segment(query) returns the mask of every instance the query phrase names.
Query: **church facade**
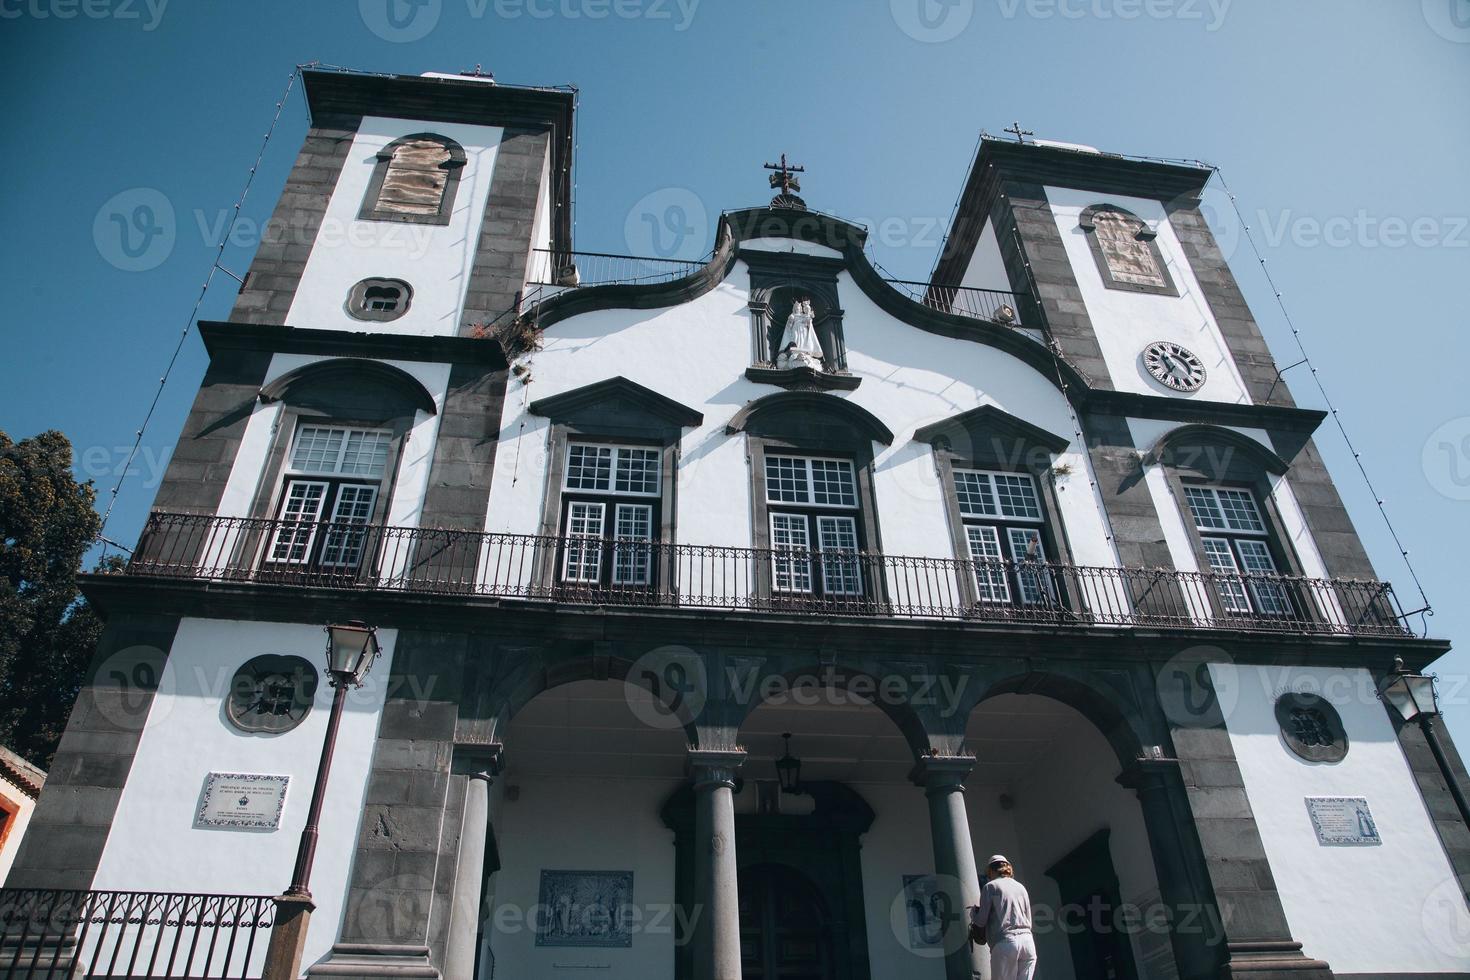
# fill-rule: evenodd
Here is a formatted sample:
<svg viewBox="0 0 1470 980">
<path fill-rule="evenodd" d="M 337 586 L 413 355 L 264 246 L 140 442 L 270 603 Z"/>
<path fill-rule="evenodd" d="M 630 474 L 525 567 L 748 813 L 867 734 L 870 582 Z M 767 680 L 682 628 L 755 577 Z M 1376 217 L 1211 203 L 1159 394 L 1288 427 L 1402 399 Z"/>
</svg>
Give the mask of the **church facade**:
<svg viewBox="0 0 1470 980">
<path fill-rule="evenodd" d="M 770 205 L 723 213 L 707 260 L 691 263 L 576 253 L 571 238 L 573 93 L 450 76 L 397 77 L 305 71 L 311 128 L 228 321 L 199 323 L 211 360 L 143 535 L 125 571 L 86 583 L 109 626 L 6 884 L 10 888 L 272 897 L 290 882 L 335 692 L 322 670 L 323 625 L 357 620 L 375 626 L 382 655 L 346 698 L 321 811 L 302 971 L 312 977 L 883 980 L 987 977 L 986 957 L 964 941 L 961 910 L 978 895 L 977 857 L 1004 852 L 1034 896 L 1042 977 L 1470 977 L 1470 836 L 1420 726 L 1403 722 L 1376 694 L 1397 663 L 1421 671 L 1449 647 L 1414 635 L 1366 556 L 1312 439 L 1325 413 L 1296 406 L 1198 206 L 1209 171 L 1052 144 L 983 140 L 930 284 L 891 282 L 867 258 L 865 228 L 807 207 L 783 157 Z M 243 975 L 260 976 L 264 944 L 247 953 Z"/>
</svg>

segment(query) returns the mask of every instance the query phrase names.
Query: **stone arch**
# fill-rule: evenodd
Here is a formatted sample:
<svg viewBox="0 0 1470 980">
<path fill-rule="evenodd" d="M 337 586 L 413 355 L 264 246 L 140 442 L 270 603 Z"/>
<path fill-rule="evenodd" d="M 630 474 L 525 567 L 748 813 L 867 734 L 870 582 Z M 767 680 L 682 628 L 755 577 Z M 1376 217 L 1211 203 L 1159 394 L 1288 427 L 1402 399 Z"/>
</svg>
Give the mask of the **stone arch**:
<svg viewBox="0 0 1470 980">
<path fill-rule="evenodd" d="M 1062 669 L 1018 672 L 1002 676 L 990 683 L 968 711 L 966 718 L 988 700 L 1002 694 L 1040 695 L 1059 702 L 1075 710 L 1090 722 L 1108 742 L 1122 769 L 1127 770 L 1146 754 L 1146 746 L 1160 743 L 1145 718 L 1143 708 L 1135 700 L 1088 669 L 1078 670 Z"/>
<path fill-rule="evenodd" d="M 333 358 L 311 363 L 291 370 L 262 386 L 258 397 L 264 402 L 280 401 L 338 416 L 358 418 L 391 418 L 405 416 L 411 419 L 416 409 L 431 415 L 438 413 L 434 397 L 420 381 L 401 369 L 380 361 L 356 358 Z"/>
<path fill-rule="evenodd" d="M 817 392 L 785 391 L 765 396 L 749 403 L 736 412 L 727 425 L 727 435 L 742 432 L 771 436 L 786 435 L 793 425 L 810 427 L 821 419 L 838 428 L 853 431 L 883 445 L 890 445 L 894 438 L 892 431 L 873 414 L 850 400 Z"/>
<path fill-rule="evenodd" d="M 1289 464 L 1271 449 L 1251 437 L 1221 426 L 1206 424 L 1186 424 L 1170 430 L 1158 439 L 1145 455 L 1145 462 L 1187 470 L 1215 482 L 1228 479 L 1236 453 L 1243 455 L 1249 464 L 1274 475 L 1287 473 Z"/>
</svg>

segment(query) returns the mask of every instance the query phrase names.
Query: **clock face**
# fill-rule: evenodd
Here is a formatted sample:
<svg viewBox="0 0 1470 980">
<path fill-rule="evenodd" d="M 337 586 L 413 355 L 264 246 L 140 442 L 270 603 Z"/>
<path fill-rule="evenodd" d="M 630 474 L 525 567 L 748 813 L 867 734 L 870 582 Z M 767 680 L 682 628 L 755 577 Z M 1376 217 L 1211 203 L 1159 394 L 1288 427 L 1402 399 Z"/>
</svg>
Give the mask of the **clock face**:
<svg viewBox="0 0 1470 980">
<path fill-rule="evenodd" d="M 1150 375 L 1169 388 L 1180 391 L 1195 391 L 1205 382 L 1206 370 L 1196 354 L 1173 342 L 1161 341 L 1150 344 L 1143 352 L 1143 362 Z"/>
<path fill-rule="evenodd" d="M 317 671 L 307 660 L 296 656 L 264 655 L 249 660 L 235 674 L 225 708 L 229 722 L 246 732 L 277 733 L 290 730 L 300 723 L 311 709 L 318 682 Z"/>
</svg>

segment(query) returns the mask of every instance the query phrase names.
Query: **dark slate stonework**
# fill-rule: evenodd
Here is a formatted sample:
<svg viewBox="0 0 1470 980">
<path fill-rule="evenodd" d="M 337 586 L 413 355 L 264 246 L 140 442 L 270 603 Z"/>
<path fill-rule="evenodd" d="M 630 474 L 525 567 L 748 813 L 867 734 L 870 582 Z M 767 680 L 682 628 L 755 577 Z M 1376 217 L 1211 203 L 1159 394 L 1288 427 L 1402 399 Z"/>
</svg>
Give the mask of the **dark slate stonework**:
<svg viewBox="0 0 1470 980">
<path fill-rule="evenodd" d="M 458 363 L 451 367 L 448 394 L 442 411 L 423 510 L 422 526 L 480 531 L 484 528 L 508 373 L 504 368 L 482 364 Z"/>
<path fill-rule="evenodd" d="M 179 621 L 175 616 L 114 614 L 108 620 L 90 670 L 91 680 L 80 692 L 48 774 L 47 781 L 6 882 L 7 887 L 90 889 L 111 825 Z"/>
<path fill-rule="evenodd" d="M 453 882 L 440 876 L 441 846 L 458 846 L 458 819 L 447 819 L 456 804 L 450 789 L 450 769 L 467 645 L 467 635 L 405 630 L 398 635 L 389 682 L 389 691 L 381 718 L 339 942 L 412 946 L 431 945 L 435 962 L 441 963 L 447 922 L 443 906 Z M 431 921 L 437 931 L 430 937 Z"/>
<path fill-rule="evenodd" d="M 1123 565 L 1127 567 L 1174 568 L 1156 507 L 1146 485 L 1136 446 L 1125 417 L 1110 414 L 1088 413 L 1081 419 L 1101 498 L 1111 526 L 1114 542 Z"/>
<path fill-rule="evenodd" d="M 329 201 L 361 121 L 361 115 L 322 115 L 315 118 L 273 213 L 263 232 L 248 274 L 235 303 L 230 319 L 240 322 L 284 324 Z"/>
<path fill-rule="evenodd" d="M 1405 724 L 1385 705 L 1396 728 L 1399 742 L 1453 870 L 1461 879 L 1463 887 L 1470 883 L 1470 828 L 1466 825 L 1420 726 L 1416 723 Z M 1461 792 L 1470 797 L 1470 775 L 1445 726 L 1437 723 L 1435 730 Z"/>
<path fill-rule="evenodd" d="M 1029 291 L 1024 270 L 1013 271 L 1019 260 L 1015 239 L 1018 232 L 1028 260 L 1043 318 L 1048 332 L 1070 362 L 1087 377 L 1095 388 L 1112 389 L 1113 384 L 1078 284 L 1042 184 L 1006 181 L 992 209 L 998 239 L 1014 290 Z"/>
<path fill-rule="evenodd" d="M 1279 453 L 1287 449 L 1296 450 L 1290 468 L 1285 478 L 1298 503 L 1329 576 L 1336 578 L 1377 579 L 1376 573 L 1314 441 L 1309 438 L 1303 442 L 1301 435 L 1271 431 L 1270 436 Z"/>
<path fill-rule="evenodd" d="M 260 388 L 269 366 L 271 355 L 264 351 L 222 350 L 213 356 L 179 437 L 153 506 L 155 510 L 179 513 L 212 514 L 217 510 Z"/>
<path fill-rule="evenodd" d="M 476 325 L 491 323 L 516 305 L 530 259 L 533 227 L 539 190 L 546 162 L 550 138 L 548 130 L 506 127 L 497 151 L 487 206 L 466 294 L 459 332 L 462 336 L 472 333 Z"/>
</svg>

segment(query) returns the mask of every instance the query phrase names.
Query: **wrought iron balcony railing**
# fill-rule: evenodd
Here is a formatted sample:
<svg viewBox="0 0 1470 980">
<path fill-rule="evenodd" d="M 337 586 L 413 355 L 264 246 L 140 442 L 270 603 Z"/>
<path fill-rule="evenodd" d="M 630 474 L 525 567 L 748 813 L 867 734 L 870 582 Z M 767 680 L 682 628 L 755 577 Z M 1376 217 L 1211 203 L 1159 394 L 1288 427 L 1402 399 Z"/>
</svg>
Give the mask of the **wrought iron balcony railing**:
<svg viewBox="0 0 1470 980">
<path fill-rule="evenodd" d="M 151 517 L 125 573 L 129 575 L 292 586 L 521 599 L 601 606 L 649 606 L 809 615 L 888 617 L 1063 626 L 1135 626 L 1325 634 L 1407 635 L 1391 585 L 1375 581 L 1316 579 L 1277 575 L 1236 575 L 1139 568 L 1090 567 L 1036 562 L 982 561 L 866 553 L 662 544 L 638 540 L 536 536 L 455 530 L 303 522 L 158 513 Z"/>
<path fill-rule="evenodd" d="M 1023 330 L 1040 330 L 1040 318 L 1029 295 L 999 290 L 944 285 L 934 283 L 891 279 L 886 281 L 896 289 L 925 306 L 943 312 L 970 318 L 983 320 Z"/>
<path fill-rule="evenodd" d="M 703 267 L 706 260 L 688 260 L 591 252 L 572 252 L 535 249 L 527 274 L 527 284 L 568 288 L 620 284 L 641 284 L 671 281 L 691 274 Z"/>
<path fill-rule="evenodd" d="M 0 980 L 87 977 L 259 978 L 276 912 L 270 896 L 0 888 Z"/>
</svg>

